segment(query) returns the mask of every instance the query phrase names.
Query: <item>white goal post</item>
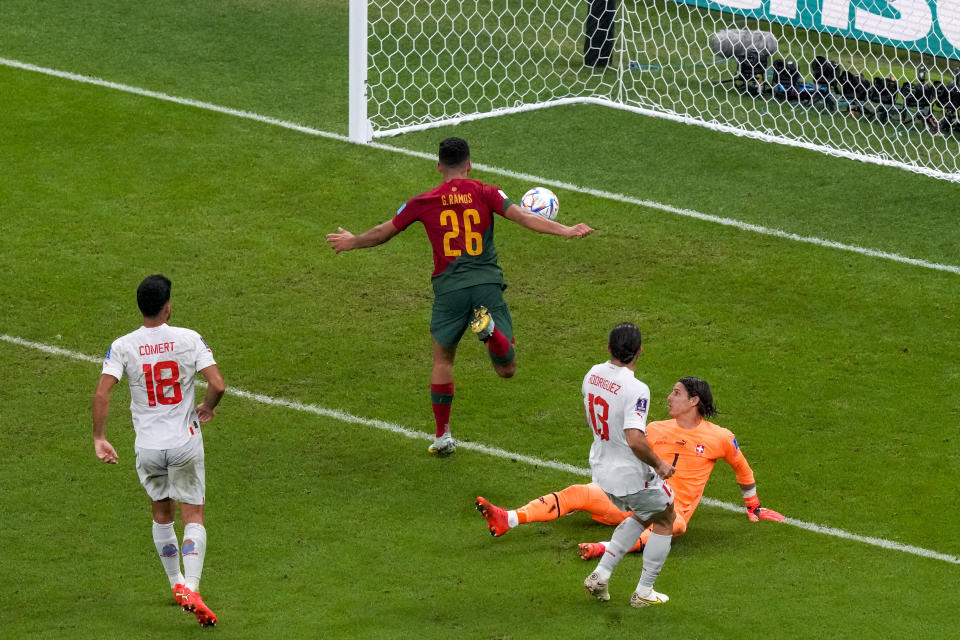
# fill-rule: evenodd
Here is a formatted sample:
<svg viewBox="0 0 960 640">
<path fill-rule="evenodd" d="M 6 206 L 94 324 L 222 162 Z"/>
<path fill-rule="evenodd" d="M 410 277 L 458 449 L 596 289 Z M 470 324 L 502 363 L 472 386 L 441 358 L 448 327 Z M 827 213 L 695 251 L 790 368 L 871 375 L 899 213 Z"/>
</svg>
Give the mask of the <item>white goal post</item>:
<svg viewBox="0 0 960 640">
<path fill-rule="evenodd" d="M 960 0 L 435 0 L 350 0 L 349 137 L 358 142 L 449 124 L 565 104 L 597 104 L 858 160 L 897 167 L 960 183 Z"/>
</svg>

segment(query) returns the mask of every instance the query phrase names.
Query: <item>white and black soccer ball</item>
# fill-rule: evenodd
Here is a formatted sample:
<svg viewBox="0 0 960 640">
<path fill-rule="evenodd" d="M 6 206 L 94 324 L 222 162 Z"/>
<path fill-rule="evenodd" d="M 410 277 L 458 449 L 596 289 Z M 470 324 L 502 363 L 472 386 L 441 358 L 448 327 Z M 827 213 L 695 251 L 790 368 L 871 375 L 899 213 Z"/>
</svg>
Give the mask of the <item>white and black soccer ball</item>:
<svg viewBox="0 0 960 640">
<path fill-rule="evenodd" d="M 556 195 L 549 189 L 542 187 L 534 187 L 525 193 L 522 198 L 520 204 L 524 207 L 539 215 L 551 220 L 556 220 L 559 210 L 559 202 Z"/>
</svg>

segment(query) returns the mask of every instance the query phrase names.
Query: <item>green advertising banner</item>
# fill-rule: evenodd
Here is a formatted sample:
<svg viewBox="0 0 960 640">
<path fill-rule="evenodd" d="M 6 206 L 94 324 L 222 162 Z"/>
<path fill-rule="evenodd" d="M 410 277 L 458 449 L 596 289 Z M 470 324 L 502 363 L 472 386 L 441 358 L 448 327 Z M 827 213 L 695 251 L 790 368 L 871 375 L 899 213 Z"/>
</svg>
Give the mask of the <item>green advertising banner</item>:
<svg viewBox="0 0 960 640">
<path fill-rule="evenodd" d="M 677 0 L 678 2 L 833 34 L 953 59 L 960 60 L 960 0 Z"/>
</svg>

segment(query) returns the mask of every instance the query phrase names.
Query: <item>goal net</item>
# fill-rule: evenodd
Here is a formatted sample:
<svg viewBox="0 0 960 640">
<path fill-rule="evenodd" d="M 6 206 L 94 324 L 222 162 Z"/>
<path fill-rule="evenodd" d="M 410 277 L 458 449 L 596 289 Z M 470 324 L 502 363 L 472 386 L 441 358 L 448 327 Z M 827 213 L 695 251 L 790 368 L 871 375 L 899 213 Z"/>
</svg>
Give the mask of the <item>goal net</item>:
<svg viewBox="0 0 960 640">
<path fill-rule="evenodd" d="M 351 0 L 350 85 L 350 137 L 360 141 L 479 118 L 572 103 L 594 103 L 708 127 L 726 132 L 902 168 L 953 181 L 960 181 L 960 85 L 960 0 L 425 0 Z"/>
</svg>

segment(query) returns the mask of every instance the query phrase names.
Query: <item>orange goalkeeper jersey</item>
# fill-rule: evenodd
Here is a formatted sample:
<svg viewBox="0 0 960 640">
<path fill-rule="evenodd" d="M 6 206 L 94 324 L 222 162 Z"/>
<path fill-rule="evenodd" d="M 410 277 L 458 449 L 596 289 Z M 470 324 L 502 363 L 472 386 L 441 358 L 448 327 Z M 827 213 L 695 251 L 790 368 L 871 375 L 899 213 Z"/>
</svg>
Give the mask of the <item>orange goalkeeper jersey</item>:
<svg viewBox="0 0 960 640">
<path fill-rule="evenodd" d="M 646 434 L 649 443 L 658 456 L 675 467 L 675 473 L 668 481 L 675 494 L 675 508 L 688 519 L 699 503 L 716 461 L 722 458 L 732 467 L 740 484 L 754 484 L 754 474 L 740 450 L 734 434 L 729 430 L 702 419 L 694 429 L 686 429 L 678 425 L 675 419 L 648 423 Z"/>
</svg>

